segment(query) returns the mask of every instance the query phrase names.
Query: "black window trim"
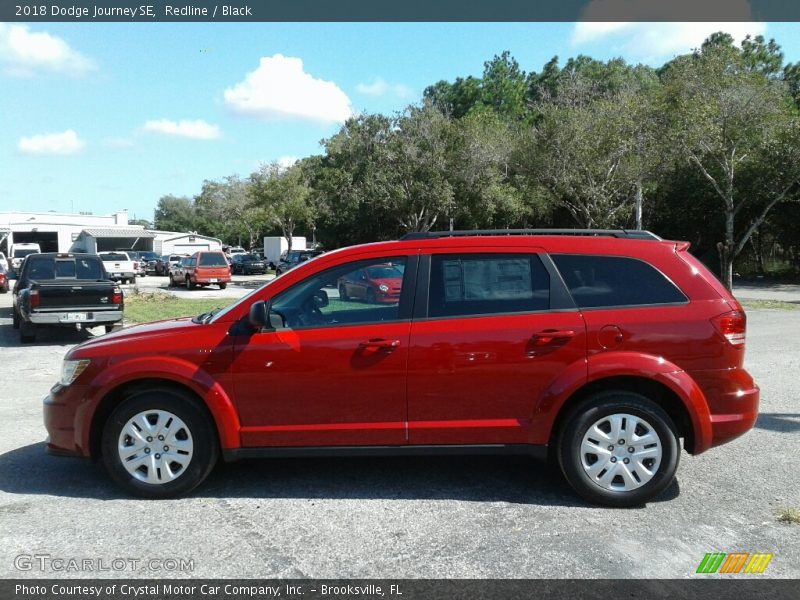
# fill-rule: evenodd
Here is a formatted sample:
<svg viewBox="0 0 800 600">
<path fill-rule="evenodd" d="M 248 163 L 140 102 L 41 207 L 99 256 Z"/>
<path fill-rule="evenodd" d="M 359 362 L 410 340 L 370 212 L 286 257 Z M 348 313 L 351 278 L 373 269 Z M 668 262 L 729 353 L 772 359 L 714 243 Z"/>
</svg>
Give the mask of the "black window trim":
<svg viewBox="0 0 800 600">
<path fill-rule="evenodd" d="M 315 277 L 328 271 L 338 269 L 349 264 L 361 264 L 396 258 L 405 258 L 406 262 L 400 298 L 398 305 L 398 318 L 391 321 L 375 321 L 353 322 L 322 325 L 316 325 L 296 327 L 286 327 L 280 330 L 302 331 L 371 325 L 391 324 L 411 321 L 413 312 L 415 296 L 414 297 L 419 259 L 419 253 L 407 254 L 401 252 L 390 254 L 384 257 L 373 257 L 340 263 L 315 272 L 303 279 L 280 291 L 275 297 L 276 298 L 298 285 L 302 284 L 309 277 Z M 242 322 L 247 322 L 247 317 L 243 318 Z"/>
<path fill-rule="evenodd" d="M 638 261 L 646 265 L 658 273 L 668 282 L 684 297 L 685 301 L 651 303 L 645 304 L 622 304 L 602 306 L 584 307 L 577 307 L 582 312 L 588 311 L 607 310 L 625 308 L 643 308 L 660 307 L 683 306 L 690 304 L 690 300 L 688 296 L 673 280 L 657 267 L 648 261 L 633 256 L 613 254 L 580 253 L 576 252 L 558 252 L 551 255 L 556 256 L 570 256 L 593 257 L 619 258 Z M 558 272 L 567 293 L 572 298 L 569 287 L 563 279 L 554 261 L 548 256 L 553 264 L 554 269 Z M 572 299 L 576 307 L 579 305 Z"/>
<path fill-rule="evenodd" d="M 533 254 L 539 257 L 550 278 L 550 309 L 522 311 L 441 316 L 429 317 L 430 283 L 432 258 L 433 254 L 427 253 L 420 256 L 413 316 L 413 321 L 424 321 L 494 317 L 517 316 L 529 314 L 544 314 L 558 312 L 577 312 L 578 308 L 568 290 L 564 281 L 547 253 L 542 250 L 536 249 L 483 248 L 476 252 L 467 252 L 447 251 L 435 254 L 440 256 L 529 255 Z"/>
</svg>

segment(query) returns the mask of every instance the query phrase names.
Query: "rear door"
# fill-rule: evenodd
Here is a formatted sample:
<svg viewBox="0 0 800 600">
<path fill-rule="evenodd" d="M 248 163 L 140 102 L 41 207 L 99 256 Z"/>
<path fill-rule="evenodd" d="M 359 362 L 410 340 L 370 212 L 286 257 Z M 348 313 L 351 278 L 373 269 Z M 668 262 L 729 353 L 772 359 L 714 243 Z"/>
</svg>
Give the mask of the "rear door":
<svg viewBox="0 0 800 600">
<path fill-rule="evenodd" d="M 536 249 L 522 252 L 517 248 L 483 248 L 478 252 L 449 252 L 445 249 L 420 259 L 420 279 L 410 340 L 408 386 L 409 444 L 499 444 L 532 443 L 537 433 L 534 408 L 540 397 L 569 365 L 585 363 L 586 343 L 585 326 L 548 258 Z"/>
</svg>

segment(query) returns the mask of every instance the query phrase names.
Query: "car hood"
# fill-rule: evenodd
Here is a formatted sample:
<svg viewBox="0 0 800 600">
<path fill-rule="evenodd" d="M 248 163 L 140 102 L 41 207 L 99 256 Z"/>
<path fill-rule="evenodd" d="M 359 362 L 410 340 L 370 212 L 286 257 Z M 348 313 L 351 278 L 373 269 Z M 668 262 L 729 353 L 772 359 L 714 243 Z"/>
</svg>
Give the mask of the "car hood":
<svg viewBox="0 0 800 600">
<path fill-rule="evenodd" d="M 194 333 L 196 328 L 204 325 L 192 322 L 191 317 L 182 318 L 159 321 L 125 327 L 119 331 L 110 333 L 88 340 L 77 346 L 70 352 L 70 356 L 82 354 L 87 351 L 90 353 L 95 350 L 100 349 L 106 354 L 111 346 L 116 346 L 123 350 L 129 342 L 162 337 L 171 337 L 177 335 L 190 335 Z"/>
<path fill-rule="evenodd" d="M 391 288 L 396 288 L 401 286 L 402 282 L 402 278 L 380 278 L 378 279 L 373 279 L 370 281 L 376 285 L 380 285 L 384 284 Z"/>
</svg>

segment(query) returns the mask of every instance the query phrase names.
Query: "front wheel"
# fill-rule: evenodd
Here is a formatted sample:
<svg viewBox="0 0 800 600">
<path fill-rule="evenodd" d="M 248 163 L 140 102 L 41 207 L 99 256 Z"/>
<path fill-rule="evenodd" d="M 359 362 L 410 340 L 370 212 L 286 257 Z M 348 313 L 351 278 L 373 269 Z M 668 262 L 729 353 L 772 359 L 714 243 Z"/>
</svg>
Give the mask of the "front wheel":
<svg viewBox="0 0 800 600">
<path fill-rule="evenodd" d="M 679 462 L 680 446 L 674 423 L 659 405 L 642 395 L 625 391 L 607 391 L 593 395 L 577 406 L 567 418 L 558 440 L 557 448 L 559 464 L 567 480 L 576 492 L 591 502 L 612 507 L 624 507 L 639 506 L 659 495 L 673 482 Z"/>
<path fill-rule="evenodd" d="M 105 466 L 114 481 L 131 494 L 149 498 L 164 498 L 180 496 L 189 492 L 205 480 L 216 462 L 219 452 L 214 426 L 209 416 L 195 400 L 175 390 L 157 388 L 141 392 L 123 401 L 114 411 L 104 426 L 102 438 L 102 458 Z"/>
</svg>

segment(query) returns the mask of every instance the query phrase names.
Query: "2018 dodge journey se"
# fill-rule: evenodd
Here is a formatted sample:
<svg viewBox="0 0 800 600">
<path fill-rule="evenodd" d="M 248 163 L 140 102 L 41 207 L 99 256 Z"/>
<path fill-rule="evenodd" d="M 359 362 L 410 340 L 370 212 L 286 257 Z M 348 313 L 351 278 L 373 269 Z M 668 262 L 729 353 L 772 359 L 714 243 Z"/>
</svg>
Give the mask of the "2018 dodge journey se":
<svg viewBox="0 0 800 600">
<path fill-rule="evenodd" d="M 188 493 L 205 479 L 220 456 L 225 459 L 320 454 L 455 452 L 526 453 L 553 457 L 576 492 L 592 502 L 612 506 L 640 505 L 663 491 L 675 477 L 681 448 L 696 455 L 749 431 L 757 418 L 759 390 L 743 367 L 746 320 L 741 306 L 708 270 L 687 251 L 689 243 L 664 240 L 644 231 L 505 230 L 409 234 L 401 240 L 356 246 L 320 255 L 256 290 L 229 307 L 197 316 L 135 326 L 88 341 L 67 352 L 60 380 L 43 403 L 51 453 L 101 458 L 112 478 L 130 493 L 158 499 Z M 340 297 L 342 281 L 357 280 L 356 274 L 388 265 L 397 273 L 399 289 L 394 301 L 375 303 L 350 293 Z"/>
</svg>

